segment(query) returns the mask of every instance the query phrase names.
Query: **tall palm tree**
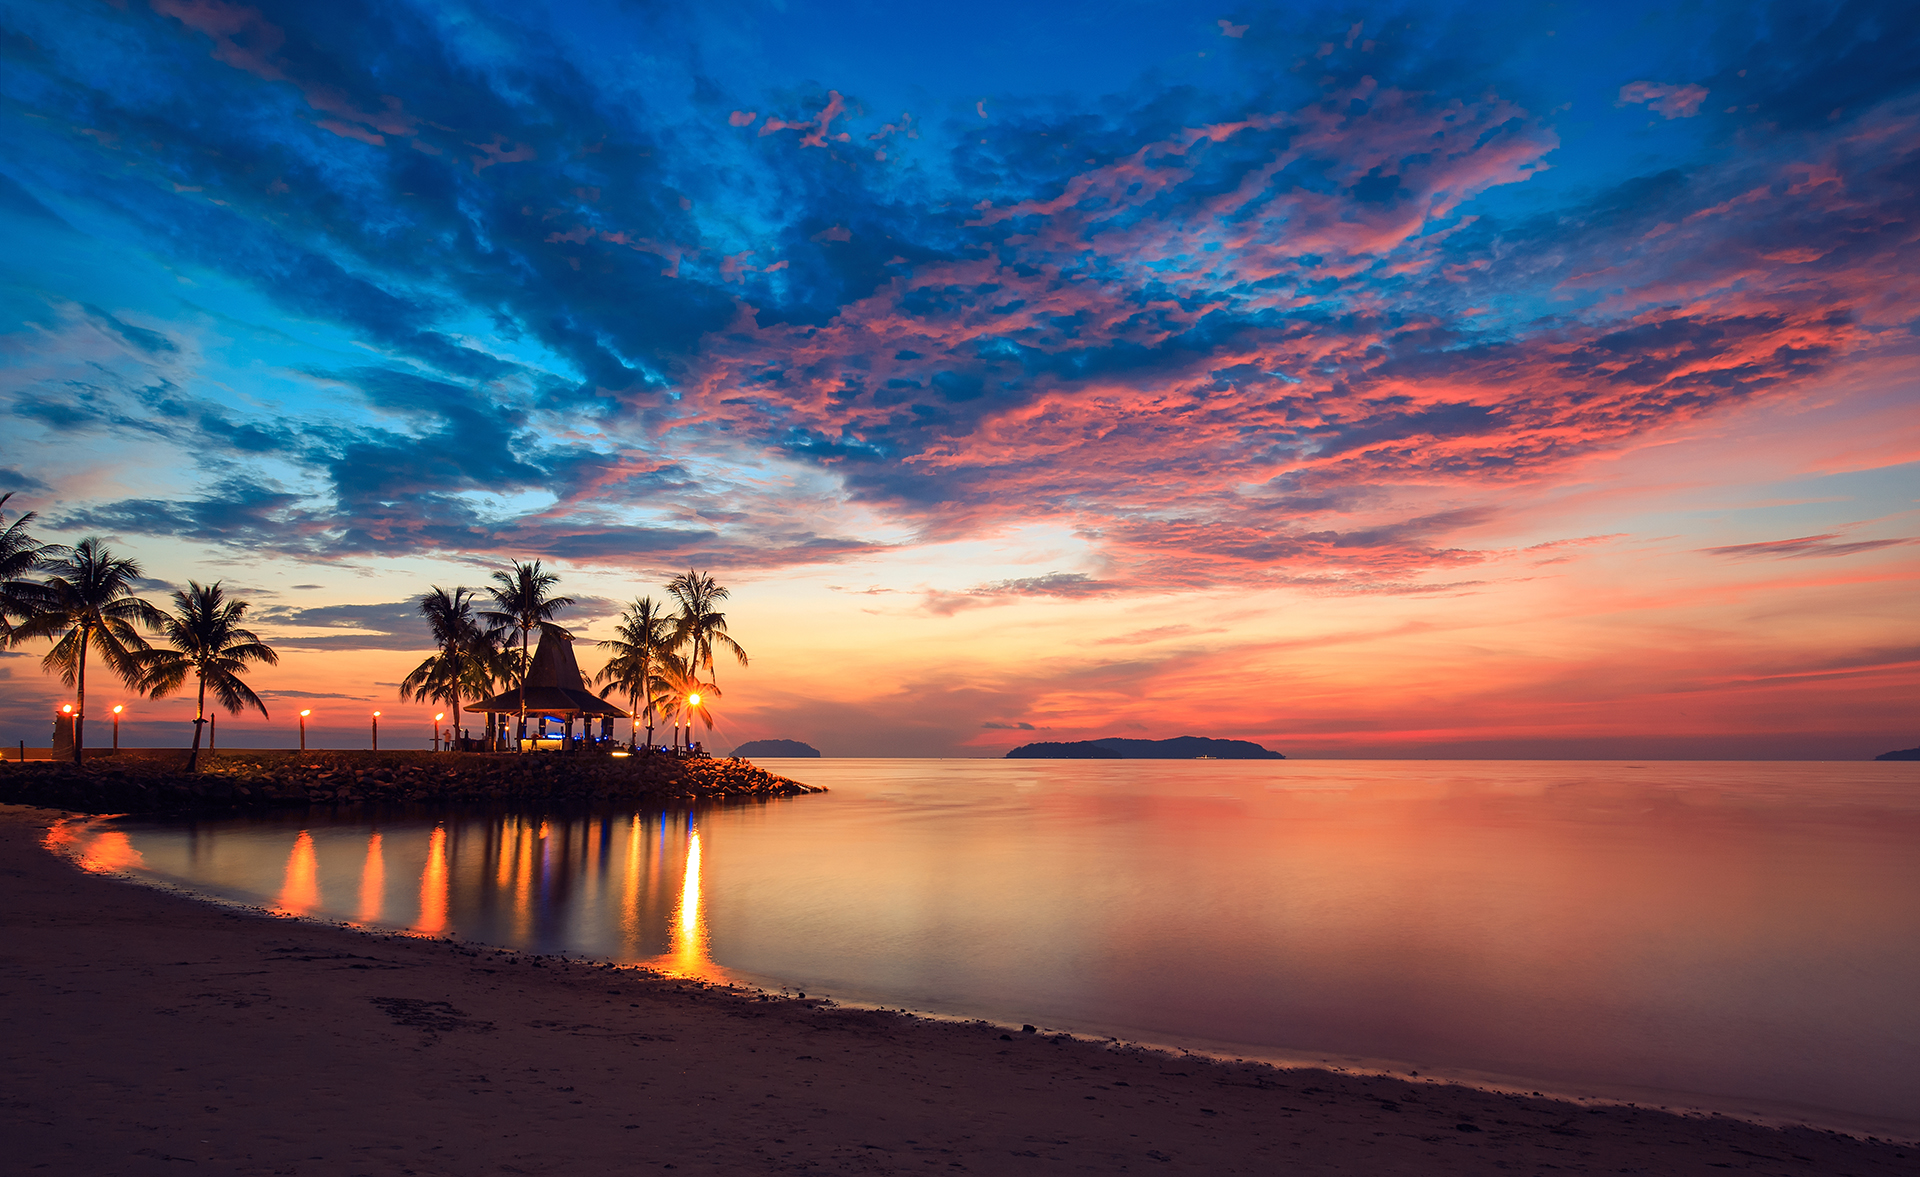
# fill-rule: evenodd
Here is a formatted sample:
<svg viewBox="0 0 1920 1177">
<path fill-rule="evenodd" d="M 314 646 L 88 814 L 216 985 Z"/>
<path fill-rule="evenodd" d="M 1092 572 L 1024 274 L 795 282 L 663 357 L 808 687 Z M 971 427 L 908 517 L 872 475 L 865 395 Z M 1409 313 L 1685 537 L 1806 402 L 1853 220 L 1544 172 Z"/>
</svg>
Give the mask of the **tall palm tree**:
<svg viewBox="0 0 1920 1177">
<path fill-rule="evenodd" d="M 174 611 L 164 617 L 160 630 L 173 649 L 152 649 L 140 657 L 146 671 L 142 685 L 152 698 L 160 699 L 180 688 L 191 674 L 197 679 L 198 690 L 193 740 L 186 771 L 195 771 L 206 714 L 207 693 L 210 686 L 218 703 L 235 716 L 250 706 L 268 718 L 268 709 L 240 676 L 251 663 L 278 665 L 278 654 L 241 624 L 249 607 L 248 602 L 227 599 L 220 582 L 204 586 L 190 580 L 187 590 L 173 592 Z"/>
<path fill-rule="evenodd" d="M 643 701 L 649 748 L 652 744 L 655 707 L 663 703 L 672 690 L 675 679 L 683 676 L 683 669 L 673 651 L 673 621 L 651 597 L 642 597 L 629 604 L 616 625 L 614 638 L 597 642 L 597 646 L 613 653 L 594 681 L 606 684 L 600 693 L 603 698 L 617 690 L 628 696 L 630 715 L 637 730 Z"/>
<path fill-rule="evenodd" d="M 36 517 L 35 513 L 25 512 L 0 531 L 0 650 L 15 644 L 16 621 L 23 621 L 31 615 L 34 602 L 41 586 L 25 578 L 42 564 L 44 546 L 24 530 Z M 0 508 L 12 497 L 13 491 L 0 496 Z"/>
<path fill-rule="evenodd" d="M 675 620 L 675 647 L 687 649 L 686 662 L 690 678 L 697 679 L 703 672 L 711 679 L 716 679 L 713 656 L 716 645 L 731 650 L 741 666 L 748 665 L 748 656 L 742 647 L 728 634 L 726 615 L 716 611 L 715 606 L 727 599 L 730 593 L 710 575 L 691 570 L 675 577 L 667 584 L 667 590 L 680 608 Z"/>
<path fill-rule="evenodd" d="M 420 612 L 426 617 L 438 651 L 415 668 L 399 686 L 402 699 L 427 703 L 444 700 L 450 703 L 458 732 L 463 697 L 484 697 L 505 669 L 494 641 L 480 623 L 480 615 L 474 611 L 475 591 L 462 586 L 449 591 L 435 586 L 417 602 Z"/>
<path fill-rule="evenodd" d="M 74 762 L 83 761 L 86 672 L 89 653 L 97 649 L 106 667 L 131 688 L 139 691 L 144 669 L 140 656 L 150 648 L 135 626 L 161 631 L 166 618 L 156 607 L 134 595 L 134 582 L 143 575 L 137 561 L 113 556 L 98 537 L 90 537 L 71 547 L 55 544 L 42 550 L 46 579 L 33 591 L 31 616 L 14 631 L 14 641 L 43 637 L 54 639 L 53 647 L 41 662 L 44 670 L 58 673 L 62 682 L 76 689 L 74 724 Z"/>
<path fill-rule="evenodd" d="M 572 636 L 551 620 L 554 613 L 575 603 L 571 598 L 550 596 L 550 592 L 559 580 L 559 574 L 542 570 L 539 560 L 527 563 L 513 562 L 512 571 L 495 571 L 492 575 L 493 586 L 487 591 L 495 608 L 482 611 L 479 616 L 493 625 L 488 636 L 508 636 L 517 628 L 520 636 L 519 660 L 515 672 L 518 679 L 520 725 L 524 736 L 525 716 L 525 679 L 530 668 L 529 637 L 535 627 L 562 637 Z"/>
</svg>

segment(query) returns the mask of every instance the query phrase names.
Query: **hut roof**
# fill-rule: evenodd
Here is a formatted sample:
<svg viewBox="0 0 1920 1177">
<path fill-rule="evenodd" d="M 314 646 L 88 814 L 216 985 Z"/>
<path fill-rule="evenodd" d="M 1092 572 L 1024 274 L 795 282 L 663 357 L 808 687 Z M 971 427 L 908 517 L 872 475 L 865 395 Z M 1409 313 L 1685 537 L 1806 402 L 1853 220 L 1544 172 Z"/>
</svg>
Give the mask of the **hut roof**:
<svg viewBox="0 0 1920 1177">
<path fill-rule="evenodd" d="M 589 692 L 574 655 L 571 637 L 543 627 L 525 683 L 525 713 L 534 714 L 626 717 L 629 713 Z M 521 713 L 521 691 L 517 686 L 464 708 L 469 712 Z"/>
</svg>

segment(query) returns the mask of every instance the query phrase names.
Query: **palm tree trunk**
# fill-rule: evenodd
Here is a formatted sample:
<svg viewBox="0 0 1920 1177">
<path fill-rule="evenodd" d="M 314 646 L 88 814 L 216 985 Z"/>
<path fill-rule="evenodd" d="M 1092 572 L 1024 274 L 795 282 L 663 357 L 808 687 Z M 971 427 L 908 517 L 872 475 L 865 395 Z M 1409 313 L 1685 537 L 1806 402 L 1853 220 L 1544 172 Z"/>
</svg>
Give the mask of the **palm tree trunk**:
<svg viewBox="0 0 1920 1177">
<path fill-rule="evenodd" d="M 519 730 L 516 734 L 516 749 L 524 750 L 519 740 L 524 739 L 526 710 L 525 705 L 526 694 L 525 689 L 529 666 L 527 647 L 528 643 L 529 627 L 522 625 L 522 661 L 518 695 L 519 709 Z"/>
<path fill-rule="evenodd" d="M 73 762 L 78 765 L 83 763 L 86 658 L 90 642 L 91 628 L 83 625 L 81 629 L 81 639 L 78 652 L 76 682 L 76 709 L 73 728 L 74 743 L 73 750 Z"/>
<path fill-rule="evenodd" d="M 205 715 L 205 688 L 204 669 L 199 676 L 198 698 L 192 745 L 186 771 L 190 773 L 196 771 L 197 761 Z"/>
</svg>

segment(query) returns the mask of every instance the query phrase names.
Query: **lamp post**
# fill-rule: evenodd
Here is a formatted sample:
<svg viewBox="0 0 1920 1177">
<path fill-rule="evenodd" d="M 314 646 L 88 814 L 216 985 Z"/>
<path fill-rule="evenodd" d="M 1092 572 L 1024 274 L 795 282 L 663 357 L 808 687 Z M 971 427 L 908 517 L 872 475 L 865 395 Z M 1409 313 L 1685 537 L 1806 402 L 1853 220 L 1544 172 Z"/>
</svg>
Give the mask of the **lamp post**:
<svg viewBox="0 0 1920 1177">
<path fill-rule="evenodd" d="M 300 751 L 304 752 L 306 749 L 306 737 L 305 726 L 307 717 L 312 713 L 309 709 L 304 709 L 299 712 L 300 722 Z"/>
<path fill-rule="evenodd" d="M 437 713 L 434 717 L 434 725 L 432 734 L 433 744 L 433 750 L 436 752 L 440 750 L 440 735 L 441 733 L 440 724 L 444 717 L 444 713 Z"/>
<path fill-rule="evenodd" d="M 123 705 L 116 705 L 112 708 L 113 722 L 113 748 L 116 752 L 119 748 L 119 722 L 123 709 Z"/>
<path fill-rule="evenodd" d="M 381 712 L 377 711 L 372 713 L 372 750 L 377 752 L 378 748 L 378 722 Z"/>
</svg>

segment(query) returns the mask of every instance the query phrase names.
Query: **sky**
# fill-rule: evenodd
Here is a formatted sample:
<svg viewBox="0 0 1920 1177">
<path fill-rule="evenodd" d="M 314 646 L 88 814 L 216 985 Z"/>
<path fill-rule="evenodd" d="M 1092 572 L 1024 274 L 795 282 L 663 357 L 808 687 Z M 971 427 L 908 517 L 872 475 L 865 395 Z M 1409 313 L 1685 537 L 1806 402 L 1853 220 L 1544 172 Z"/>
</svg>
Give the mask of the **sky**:
<svg viewBox="0 0 1920 1177">
<path fill-rule="evenodd" d="M 221 580 L 283 656 L 251 679 L 272 712 L 222 722 L 223 744 L 287 747 L 305 707 L 314 744 L 361 747 L 379 709 L 385 746 L 426 745 L 430 709 L 398 700 L 397 684 L 430 647 L 413 602 L 431 586 L 477 585 L 516 558 L 557 568 L 588 669 L 621 606 L 691 567 L 718 577 L 749 666 L 721 665 L 713 747 L 788 737 L 841 756 L 996 756 L 1026 741 L 1194 735 L 1251 739 L 1295 757 L 1858 759 L 1920 742 L 1915 594 L 1920 444 L 1920 25 L 1901 2 L 1666 4 L 934 4 L 754 0 L 709 4 L 0 0 L 0 487 L 49 542 L 97 535 L 142 563 L 146 595 Z M 0 738 L 42 745 L 66 688 L 39 670 L 37 644 L 0 654 Z M 98 685 L 126 707 L 129 744 L 176 743 L 192 708 Z"/>
</svg>

